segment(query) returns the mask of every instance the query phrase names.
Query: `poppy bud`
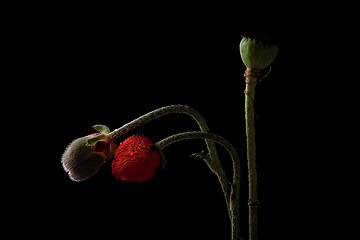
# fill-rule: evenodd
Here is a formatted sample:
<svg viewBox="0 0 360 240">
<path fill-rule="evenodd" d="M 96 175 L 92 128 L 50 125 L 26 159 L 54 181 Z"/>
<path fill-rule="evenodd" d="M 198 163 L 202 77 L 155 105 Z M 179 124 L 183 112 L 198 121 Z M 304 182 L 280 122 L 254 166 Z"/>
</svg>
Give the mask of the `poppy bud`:
<svg viewBox="0 0 360 240">
<path fill-rule="evenodd" d="M 127 181 L 146 181 L 154 176 L 159 166 L 162 162 L 161 156 L 159 152 L 156 148 L 154 144 L 148 137 L 144 136 L 139 136 L 135 135 L 130 137 L 121 143 L 117 149 L 115 153 L 115 158 L 112 163 L 111 167 L 112 173 L 116 179 Z"/>
<path fill-rule="evenodd" d="M 82 181 L 94 176 L 104 163 L 112 156 L 114 152 L 116 147 L 113 143 L 108 141 L 106 135 L 102 134 L 96 133 L 75 140 L 67 146 L 65 151 L 62 156 L 61 162 L 66 172 L 68 172 L 70 179 L 74 181 Z"/>
<path fill-rule="evenodd" d="M 242 60 L 246 67 L 253 70 L 262 70 L 269 66 L 273 62 L 277 55 L 278 51 L 278 46 L 268 43 L 266 37 L 255 34 L 248 34 L 241 40 L 239 48 Z"/>
</svg>

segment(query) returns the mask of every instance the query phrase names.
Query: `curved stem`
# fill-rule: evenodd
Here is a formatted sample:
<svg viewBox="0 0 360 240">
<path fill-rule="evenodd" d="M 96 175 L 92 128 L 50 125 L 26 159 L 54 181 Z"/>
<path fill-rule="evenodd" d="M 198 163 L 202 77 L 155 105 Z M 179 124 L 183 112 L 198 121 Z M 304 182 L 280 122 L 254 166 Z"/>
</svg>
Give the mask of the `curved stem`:
<svg viewBox="0 0 360 240">
<path fill-rule="evenodd" d="M 195 110 L 187 106 L 179 105 L 172 105 L 163 107 L 150 112 L 130 122 L 108 134 L 109 141 L 113 141 L 124 134 L 132 130 L 141 125 L 165 115 L 173 113 L 181 113 L 189 115 L 196 121 L 202 132 L 210 132 L 207 124 L 202 116 Z M 226 203 L 229 209 L 231 189 L 225 173 L 221 165 L 216 149 L 214 142 L 212 140 L 206 139 L 206 144 L 209 152 L 210 158 L 205 160 L 210 169 L 216 174 L 219 180 L 221 186 L 224 193 Z"/>
<path fill-rule="evenodd" d="M 249 210 L 249 240 L 258 240 L 258 219 L 257 206 L 258 202 L 257 189 L 257 182 L 256 159 L 255 129 L 254 114 L 254 105 L 255 89 L 258 79 L 260 72 L 255 70 L 247 69 L 245 73 L 246 78 L 245 101 L 245 111 L 246 125 L 247 147 L 248 172 L 249 190 L 249 198 L 248 202 Z"/>
<path fill-rule="evenodd" d="M 233 181 L 231 187 L 231 192 L 229 210 L 229 215 L 231 222 L 231 227 L 232 231 L 231 238 L 233 240 L 239 240 L 240 238 L 239 210 L 240 194 L 240 162 L 238 154 L 236 150 L 231 143 L 224 138 L 215 134 L 206 132 L 197 132 L 186 132 L 173 135 L 158 142 L 156 145 L 160 152 L 167 146 L 173 143 L 189 139 L 200 139 L 211 140 L 216 142 L 221 145 L 227 150 L 231 157 L 233 162 Z"/>
</svg>

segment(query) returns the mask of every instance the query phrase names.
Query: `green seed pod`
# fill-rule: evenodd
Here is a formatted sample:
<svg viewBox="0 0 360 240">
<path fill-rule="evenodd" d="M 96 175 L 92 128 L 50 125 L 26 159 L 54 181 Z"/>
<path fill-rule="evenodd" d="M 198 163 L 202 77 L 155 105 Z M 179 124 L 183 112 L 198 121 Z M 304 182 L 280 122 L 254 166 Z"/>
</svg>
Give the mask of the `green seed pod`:
<svg viewBox="0 0 360 240">
<path fill-rule="evenodd" d="M 248 37 L 244 37 L 241 41 L 239 47 L 242 60 L 246 67 L 253 70 L 262 70 L 266 68 L 273 62 L 277 55 L 278 51 L 278 46 L 264 42 L 255 38 Z"/>
<path fill-rule="evenodd" d="M 104 163 L 112 157 L 116 149 L 116 145 L 107 141 L 107 136 L 100 134 L 93 134 L 75 140 L 69 144 L 62 156 L 61 162 L 66 172 L 68 172 L 70 179 L 74 181 L 82 181 L 87 179 L 95 175 Z"/>
</svg>

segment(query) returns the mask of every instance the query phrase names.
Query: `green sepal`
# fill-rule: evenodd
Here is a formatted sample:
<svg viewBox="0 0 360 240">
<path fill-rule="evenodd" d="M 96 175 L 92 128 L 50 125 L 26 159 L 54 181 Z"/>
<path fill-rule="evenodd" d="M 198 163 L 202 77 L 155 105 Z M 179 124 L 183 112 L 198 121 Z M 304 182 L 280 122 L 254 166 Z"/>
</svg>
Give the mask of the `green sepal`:
<svg viewBox="0 0 360 240">
<path fill-rule="evenodd" d="M 82 181 L 94 176 L 101 167 L 105 161 L 106 157 L 103 153 L 97 152 L 93 152 L 91 146 L 87 144 L 88 136 L 76 139 L 68 145 L 63 154 L 61 160 L 61 162 L 65 171 L 68 172 L 70 179 L 74 181 Z"/>
<path fill-rule="evenodd" d="M 92 128 L 100 132 L 101 133 L 106 134 L 110 133 L 110 129 L 105 125 L 100 124 L 92 126 Z"/>
<path fill-rule="evenodd" d="M 69 144 L 63 154 L 62 157 L 61 161 L 64 168 L 67 173 L 69 171 L 80 162 L 84 160 L 85 156 L 91 152 L 91 148 L 90 146 L 86 144 L 87 138 L 88 137 L 84 137 L 76 139 Z"/>
<path fill-rule="evenodd" d="M 105 161 L 105 155 L 101 153 L 96 152 L 92 152 L 88 154 L 87 154 L 81 162 L 80 162 L 69 171 L 69 175 L 70 179 L 77 182 L 79 181 L 83 181 L 94 176 L 99 170 Z"/>
<path fill-rule="evenodd" d="M 87 141 L 87 145 L 93 146 L 95 143 L 101 140 L 107 140 L 107 136 L 104 134 L 99 134 L 99 135 L 88 137 Z"/>
</svg>

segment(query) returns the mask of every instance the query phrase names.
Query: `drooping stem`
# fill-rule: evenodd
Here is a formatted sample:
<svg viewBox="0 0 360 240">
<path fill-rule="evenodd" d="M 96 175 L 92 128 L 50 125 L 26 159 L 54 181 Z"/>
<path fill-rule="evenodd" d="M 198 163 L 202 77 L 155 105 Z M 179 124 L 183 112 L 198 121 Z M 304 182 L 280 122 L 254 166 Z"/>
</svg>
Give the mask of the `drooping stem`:
<svg viewBox="0 0 360 240">
<path fill-rule="evenodd" d="M 240 206 L 240 162 L 238 154 L 236 150 L 231 143 L 224 138 L 215 134 L 206 132 L 185 132 L 183 133 L 175 134 L 156 143 L 157 148 L 161 151 L 167 146 L 173 143 L 184 140 L 191 139 L 200 139 L 211 140 L 216 142 L 221 145 L 227 150 L 231 157 L 233 162 L 233 180 L 231 186 L 231 192 L 229 208 L 229 215 L 231 222 L 231 240 L 239 240 L 240 238 L 239 208 Z"/>
<path fill-rule="evenodd" d="M 258 203 L 257 188 L 257 181 L 256 158 L 255 129 L 254 112 L 254 105 L 255 89 L 258 79 L 260 75 L 260 71 L 253 70 L 247 69 L 245 73 L 246 78 L 245 101 L 245 110 L 246 126 L 247 148 L 248 171 L 249 193 L 249 198 L 248 202 L 249 210 L 249 240 L 258 240 L 258 211 L 257 207 Z"/>
<path fill-rule="evenodd" d="M 144 124 L 152 120 L 168 114 L 176 113 L 180 113 L 190 115 L 196 121 L 202 132 L 210 132 L 207 124 L 202 116 L 194 109 L 187 106 L 179 105 L 172 105 L 163 107 L 150 112 L 130 122 L 108 134 L 109 141 L 113 141 L 124 134 L 134 129 L 139 126 Z M 209 153 L 210 158 L 205 160 L 210 169 L 216 174 L 219 180 L 222 190 L 223 190 L 225 199 L 228 209 L 230 208 L 230 203 L 231 187 L 228 181 L 219 159 L 214 142 L 210 139 L 205 139 L 206 143 Z"/>
</svg>

